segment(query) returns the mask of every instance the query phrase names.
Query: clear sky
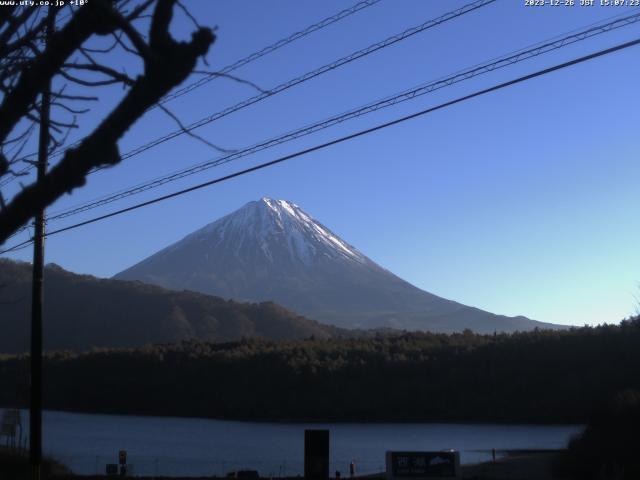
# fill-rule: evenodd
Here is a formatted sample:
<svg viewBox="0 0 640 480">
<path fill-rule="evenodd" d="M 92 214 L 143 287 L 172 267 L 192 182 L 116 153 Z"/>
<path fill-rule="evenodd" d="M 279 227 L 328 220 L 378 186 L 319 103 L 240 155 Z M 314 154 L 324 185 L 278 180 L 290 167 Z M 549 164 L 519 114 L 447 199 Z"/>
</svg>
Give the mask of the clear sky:
<svg viewBox="0 0 640 480">
<path fill-rule="evenodd" d="M 379 264 L 426 291 L 496 313 L 527 316 L 537 320 L 576 325 L 616 322 L 636 311 L 640 277 L 640 187 L 640 82 L 640 46 L 569 68 L 292 161 L 141 210 L 48 238 L 46 259 L 76 272 L 110 276 L 221 216 L 265 195 L 293 201 Z M 573 7 L 530 7 L 522 0 L 502 0 L 389 47 L 198 130 L 199 134 L 226 148 L 239 148 L 446 75 L 509 52 L 634 9 L 613 6 Z M 234 72 L 266 89 L 467 3 L 455 0 L 385 0 Z M 301 149 L 617 43 L 640 37 L 640 23 L 433 93 L 411 101 L 105 207 L 52 224 L 56 228 Z M 218 38 L 207 59 L 213 71 L 355 3 L 351 1 L 246 0 L 212 1 L 184 1 L 201 24 L 218 26 Z M 129 159 L 118 167 L 92 175 L 86 186 L 54 204 L 53 212 L 219 155 L 208 147 L 184 136 Z M 251 87 L 220 78 L 168 105 L 187 124 L 255 94 Z M 120 143 L 123 152 L 176 128 L 170 119 L 158 110 L 148 113 Z M 123 93 L 116 88 L 105 91 L 99 104 L 82 119 L 84 128 L 74 138 L 84 134 Z M 177 15 L 175 33 L 183 38 L 194 27 L 185 17 Z M 29 261 L 29 249 L 11 255 Z M 131 68 L 131 59 L 121 58 L 122 67 Z"/>
</svg>

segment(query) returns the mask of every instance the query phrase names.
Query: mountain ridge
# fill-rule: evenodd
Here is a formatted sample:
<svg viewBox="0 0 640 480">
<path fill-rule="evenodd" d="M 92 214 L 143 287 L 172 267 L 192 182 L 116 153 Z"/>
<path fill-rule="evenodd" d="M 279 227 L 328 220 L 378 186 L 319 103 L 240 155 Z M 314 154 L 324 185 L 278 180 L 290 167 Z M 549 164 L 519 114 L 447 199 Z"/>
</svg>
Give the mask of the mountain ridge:
<svg viewBox="0 0 640 480">
<path fill-rule="evenodd" d="M 413 330 L 428 330 L 447 333 L 468 328 L 480 333 L 560 327 L 519 316 L 511 317 L 491 313 L 431 294 L 418 288 L 377 264 L 292 202 L 263 197 L 199 229 L 114 276 L 118 279 L 139 280 L 172 289 L 188 289 L 232 299 L 247 301 L 274 301 L 309 318 L 344 328 L 391 328 Z"/>
<path fill-rule="evenodd" d="M 305 318 L 271 302 L 257 303 L 241 303 L 222 299 L 197 292 L 168 290 L 158 286 L 135 282 L 100 278 L 72 273 L 54 264 L 48 264 L 45 269 L 44 305 L 44 338 L 46 350 L 61 350 L 84 351 L 93 348 L 127 348 L 159 343 L 172 343 L 188 340 L 222 342 L 254 337 L 273 339 L 327 338 L 347 332 Z M 0 258 L 0 316 L 4 333 L 0 337 L 0 353 L 19 353 L 29 350 L 29 322 L 31 290 L 31 264 Z"/>
</svg>

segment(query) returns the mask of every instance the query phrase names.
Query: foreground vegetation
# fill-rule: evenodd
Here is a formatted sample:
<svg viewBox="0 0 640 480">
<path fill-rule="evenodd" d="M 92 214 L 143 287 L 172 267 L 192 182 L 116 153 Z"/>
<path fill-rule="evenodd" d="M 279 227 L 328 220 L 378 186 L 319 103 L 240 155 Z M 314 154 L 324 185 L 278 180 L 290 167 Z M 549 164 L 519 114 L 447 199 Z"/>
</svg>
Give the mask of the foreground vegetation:
<svg viewBox="0 0 640 480">
<path fill-rule="evenodd" d="M 17 452 L 0 446 L 0 479 L 17 480 L 30 479 L 30 466 L 27 452 Z M 59 478 L 59 476 L 69 474 L 69 470 L 59 463 L 49 458 L 43 458 L 41 473 L 43 479 L 55 478 Z"/>
<path fill-rule="evenodd" d="M 640 459 L 637 449 L 640 432 L 640 392 L 636 390 L 627 390 L 617 394 L 608 402 L 597 409 L 583 433 L 571 441 L 566 452 L 561 453 L 556 460 L 555 472 L 558 477 L 580 480 L 618 479 L 623 480 L 640 479 Z"/>
<path fill-rule="evenodd" d="M 272 341 L 251 340 L 222 344 L 194 342 L 151 346 L 139 349 L 98 350 L 83 354 L 51 353 L 45 359 L 45 407 L 51 409 L 91 412 L 189 416 L 259 420 L 410 421 L 587 423 L 594 408 L 626 389 L 640 389 L 640 318 L 614 325 L 580 328 L 567 331 L 537 331 L 507 335 L 476 335 L 468 331 L 452 335 L 423 333 L 381 334 L 371 338 L 322 340 Z M 7 355 L 0 360 L 0 406 L 23 406 L 27 405 L 28 357 Z"/>
</svg>

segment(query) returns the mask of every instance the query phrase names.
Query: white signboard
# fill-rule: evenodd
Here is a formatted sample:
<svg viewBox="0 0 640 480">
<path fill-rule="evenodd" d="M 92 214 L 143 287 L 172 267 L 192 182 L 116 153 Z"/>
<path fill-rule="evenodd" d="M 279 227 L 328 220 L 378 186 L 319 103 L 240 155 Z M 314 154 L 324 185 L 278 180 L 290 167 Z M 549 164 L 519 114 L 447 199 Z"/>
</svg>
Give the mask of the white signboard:
<svg viewBox="0 0 640 480">
<path fill-rule="evenodd" d="M 450 450 L 445 451 L 431 452 L 386 452 L 386 466 L 387 480 L 424 480 L 447 479 L 461 479 L 460 460 L 459 452 Z"/>
</svg>

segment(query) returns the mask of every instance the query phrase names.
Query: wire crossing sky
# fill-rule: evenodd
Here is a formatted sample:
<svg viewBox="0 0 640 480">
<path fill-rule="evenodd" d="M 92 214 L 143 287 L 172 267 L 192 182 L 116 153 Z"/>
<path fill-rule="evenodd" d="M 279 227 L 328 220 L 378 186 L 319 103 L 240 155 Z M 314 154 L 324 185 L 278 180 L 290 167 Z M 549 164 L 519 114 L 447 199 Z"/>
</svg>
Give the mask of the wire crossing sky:
<svg viewBox="0 0 640 480">
<path fill-rule="evenodd" d="M 400 102 L 412 100 L 434 91 L 494 70 L 508 66 L 566 46 L 578 41 L 625 26 L 630 25 L 640 20 L 640 12 L 635 14 L 580 31 L 533 47 L 486 63 L 396 95 L 332 117 L 323 121 L 310 125 L 260 143 L 165 176 L 153 180 L 61 212 L 55 212 L 48 215 L 48 221 L 61 219 L 108 204 L 135 194 L 140 193 L 176 180 L 223 164 L 302 136 L 307 135 L 368 113 L 392 106 Z"/>
<path fill-rule="evenodd" d="M 251 200 L 266 196 L 293 201 L 378 263 L 426 291 L 493 312 L 564 324 L 616 322 L 635 311 L 640 255 L 636 247 L 639 194 L 635 184 L 640 168 L 637 161 L 638 49 L 629 49 L 494 93 L 466 101 L 411 122 L 301 157 L 296 160 L 136 211 L 47 239 L 47 259 L 75 271 L 108 277 Z M 202 127 L 198 133 L 211 142 L 237 152 L 279 137 L 376 103 L 487 64 L 488 58 L 497 60 L 594 25 L 632 17 L 638 8 L 532 8 L 518 2 L 498 2 L 384 49 Z M 262 86 L 279 85 L 403 31 L 422 19 L 437 18 L 469 3 L 455 0 L 425 2 L 408 0 L 402 3 L 381 1 L 235 70 L 234 75 Z M 513 79 L 637 38 L 640 32 L 636 23 L 582 39 L 503 68 L 496 68 L 409 101 L 400 102 L 251 154 L 240 161 L 216 166 L 218 178 L 447 102 Z M 217 70 L 349 7 L 343 2 L 193 2 L 198 23 L 218 25 L 218 39 L 208 59 L 210 70 Z M 184 135 L 91 176 L 87 186 L 56 203 L 50 212 L 61 212 L 191 168 L 211 161 L 212 149 Z M 190 125 L 256 93 L 246 84 L 222 81 L 209 82 L 169 103 L 184 124 Z M 175 131 L 175 124 L 156 108 L 135 125 L 119 147 L 125 153 Z M 136 194 L 138 204 L 211 179 L 204 170 Z M 87 130 L 122 93 L 112 88 L 87 120 Z M 191 27 L 187 19 L 178 20 L 175 35 L 187 34 Z M 90 212 L 76 212 L 68 219 L 78 223 L 91 219 Z M 17 243 L 29 239 L 27 230 L 12 240 Z M 10 255 L 29 260 L 28 249 Z M 50 229 L 66 228 L 60 217 Z M 83 137 L 79 130 L 71 142 Z"/>
<path fill-rule="evenodd" d="M 230 64 L 222 68 L 218 71 L 189 84 L 179 88 L 162 98 L 160 102 L 151 108 L 152 109 L 162 103 L 166 103 L 198 88 L 215 79 L 228 74 L 235 70 L 302 38 L 358 12 L 363 9 L 374 5 L 382 0 L 365 0 L 357 3 L 352 6 L 309 26 L 257 51 Z M 77 140 L 74 144 L 66 146 L 50 153 L 50 156 L 56 156 L 62 154 L 67 149 L 77 145 L 81 142 Z M 8 177 L 0 183 L 0 187 L 12 181 L 18 177 Z M 37 152 L 24 156 L 23 159 L 34 158 L 37 156 Z M 33 164 L 20 171 L 23 173 L 33 168 Z M 59 17 L 58 21 L 59 23 L 71 14 Z"/>
<path fill-rule="evenodd" d="M 447 107 L 526 81 L 581 63 L 628 48 L 640 45 L 640 38 L 631 41 L 547 68 L 473 93 L 465 96 L 407 116 L 392 120 L 383 124 L 314 146 L 259 165 L 196 185 L 189 188 L 141 203 L 69 226 L 47 232 L 46 237 L 62 233 L 87 225 L 123 214 L 186 194 L 263 169 L 335 145 L 408 121 Z M 32 244 L 32 240 L 28 240 L 6 250 L 0 251 L 0 254 L 15 251 Z"/>
</svg>

